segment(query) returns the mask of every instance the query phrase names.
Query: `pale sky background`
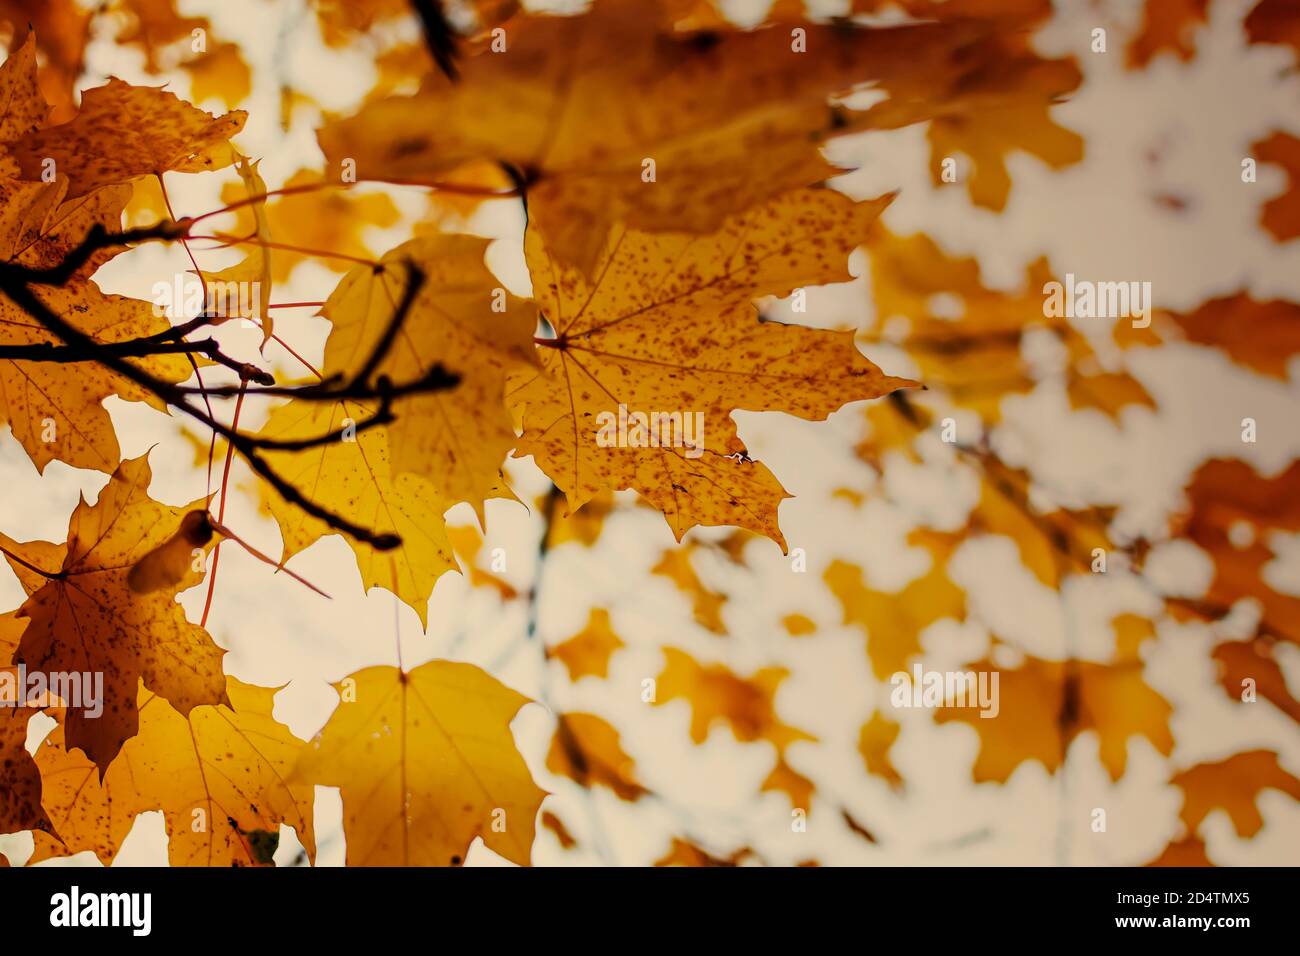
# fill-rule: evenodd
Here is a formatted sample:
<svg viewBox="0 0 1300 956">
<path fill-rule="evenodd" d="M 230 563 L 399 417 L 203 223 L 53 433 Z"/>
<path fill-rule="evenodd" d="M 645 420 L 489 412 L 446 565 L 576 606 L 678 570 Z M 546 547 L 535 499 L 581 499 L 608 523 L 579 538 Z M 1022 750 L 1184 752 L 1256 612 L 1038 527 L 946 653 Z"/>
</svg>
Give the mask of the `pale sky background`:
<svg viewBox="0 0 1300 956">
<path fill-rule="evenodd" d="M 1050 777 L 1038 763 L 1023 763 L 1006 785 L 971 783 L 977 736 L 965 724 L 934 725 L 929 711 L 891 712 L 904 727 L 891 755 L 908 786 L 899 794 L 866 773 L 856 747 L 859 728 L 889 693 L 871 677 L 861 630 L 846 626 L 821 574 L 835 558 L 860 563 L 873 587 L 900 588 L 928 566 L 903 540 L 916 519 L 956 527 L 978 494 L 972 480 L 891 460 L 881 486 L 851 451 L 865 430 L 861 404 L 814 424 L 777 414 L 738 413 L 742 438 L 794 496 L 779 512 L 787 540 L 808 553 L 808 573 L 796 574 L 774 544 L 757 540 L 745 551 L 752 570 L 696 557 L 705 584 L 728 593 L 725 639 L 699 628 L 685 596 L 649 570 L 674 540 L 661 516 L 642 508 L 615 516 L 594 548 L 565 545 L 546 560 L 537 634 L 552 646 L 584 627 L 590 606 L 607 607 L 627 647 L 614 656 L 609 679 L 574 683 L 523 637 L 526 610 L 449 573 L 436 585 L 426 635 L 411 609 L 397 613 L 406 665 L 444 656 L 488 666 L 505 683 L 560 710 L 591 710 L 615 723 L 645 785 L 665 798 L 627 805 L 602 789 L 588 794 L 543 768 L 553 722 L 545 706 L 527 706 L 513 725 L 523 753 L 581 848 L 567 853 L 540 827 L 534 862 L 647 864 L 665 853 L 672 835 L 688 836 L 718 854 L 749 844 L 774 864 L 816 858 L 824 864 L 1137 864 L 1156 856 L 1179 829 L 1180 792 L 1165 782 L 1174 770 L 1261 746 L 1279 751 L 1283 766 L 1300 776 L 1300 734 L 1272 705 L 1235 706 L 1215 683 L 1209 649 L 1225 637 L 1250 632 L 1250 608 L 1217 626 L 1165 624 L 1145 648 L 1147 681 L 1173 705 L 1174 755 L 1164 759 L 1142 738 L 1129 739 L 1127 774 L 1112 784 L 1098 760 L 1095 733 L 1075 740 L 1064 776 Z M 1214 0 L 1191 65 L 1163 56 L 1142 73 L 1123 70 L 1123 48 L 1141 9 L 1136 2 L 1069 2 L 1037 40 L 1043 53 L 1077 55 L 1086 81 L 1053 115 L 1086 138 L 1086 160 L 1058 173 L 1024 154 L 1011 157 L 1012 198 L 1001 216 L 972 207 L 963 186 L 931 187 L 923 127 L 866 134 L 835 144 L 832 156 L 862 166 L 839 184 L 856 197 L 903 190 L 883 218 L 894 232 L 927 231 L 951 253 L 978 257 L 988 285 L 1017 289 L 1026 263 L 1046 253 L 1058 275 L 1151 282 L 1157 306 L 1185 309 L 1245 286 L 1258 297 L 1300 298 L 1300 241 L 1278 246 L 1257 227 L 1260 205 L 1284 188 L 1280 170 L 1261 165 L 1257 184 L 1240 182 L 1240 159 L 1275 127 L 1300 132 L 1300 77 L 1288 47 L 1248 47 L 1239 27 L 1245 0 Z M 1056 491 L 1122 502 L 1121 526 L 1160 537 L 1190 473 L 1207 456 L 1240 456 L 1270 475 L 1300 455 L 1298 386 L 1249 375 L 1209 349 L 1177 346 L 1125 356 L 1160 408 L 1127 408 L 1118 427 L 1098 413 L 1071 414 L 1059 386 L 1007 400 L 999 451 Z M 320 728 L 337 698 L 327 684 L 372 663 L 394 663 L 394 597 L 380 589 L 363 596 L 352 552 L 335 536 L 295 558 L 291 566 L 334 595 L 325 602 L 228 545 L 209 626 L 234 676 L 261 685 L 283 685 L 275 715 L 305 738 Z M 1038 657 L 1107 659 L 1114 643 L 1108 621 L 1122 611 L 1157 612 L 1148 591 L 1117 574 L 1080 581 L 1060 599 L 1027 572 L 1007 538 L 965 544 L 951 570 L 970 596 L 971 622 L 940 622 L 922 635 L 927 669 L 958 669 L 988 652 L 990 632 Z M 368 54 L 326 52 L 297 0 L 180 4 L 212 18 L 216 34 L 239 42 L 257 70 L 248 126 L 238 140 L 273 189 L 301 166 L 320 167 L 309 116 L 287 138 L 280 132 L 276 69 L 333 111 L 352 108 L 374 79 Z M 720 726 L 701 747 L 690 744 L 686 703 L 651 708 L 640 702 L 641 680 L 660 673 L 665 643 L 746 674 L 775 663 L 792 671 L 777 700 L 782 719 L 820 738 L 790 748 L 790 764 L 819 783 L 806 833 L 791 833 L 788 797 L 757 791 L 774 758 L 769 744 L 740 744 Z M 42 479 L 7 430 L 0 435 L 3 529 L 16 538 L 62 540 L 79 491 L 93 498 L 107 477 L 52 464 Z M 109 400 L 126 457 L 153 447 L 154 497 L 180 504 L 204 493 L 204 476 L 175 419 Z M 1201 827 L 1212 859 L 1227 864 L 1286 864 L 1300 861 L 1300 804 L 1273 790 L 1259 799 L 1266 826 L 1254 840 L 1238 840 L 1226 815 L 1215 811 Z M 506 549 L 508 579 L 523 591 L 532 586 L 539 519 L 517 503 L 490 502 L 485 545 Z M 105 290 L 148 298 L 153 281 L 189 267 L 180 249 L 147 248 L 118 258 L 95 277 Z M 474 217 L 473 230 L 499 238 L 490 261 L 512 288 L 526 289 L 518 206 L 501 201 Z M 868 328 L 873 318 L 865 279 L 810 296 L 808 325 Z M 1149 576 L 1160 584 L 1208 582 L 1210 562 L 1190 545 L 1167 545 L 1151 555 Z M 249 493 L 231 497 L 226 523 L 267 552 L 279 554 L 279 533 Z M 161 813 L 140 817 L 117 864 L 163 864 L 166 857 Z M 167 179 L 178 214 L 211 210 L 229 173 Z M 343 863 L 337 791 L 317 789 L 319 864 Z M 277 313 L 277 330 L 311 360 L 319 359 L 328 325 L 299 311 Z M 109 73 L 148 84 L 135 56 L 100 42 L 91 49 L 89 87 Z M 1268 580 L 1277 589 L 1300 594 L 1300 539 L 1279 534 Z M 324 299 L 336 281 L 326 270 L 303 265 L 275 300 Z M 525 502 L 547 485 L 531 462 L 511 462 L 511 477 Z M 779 625 L 791 611 L 813 618 L 817 634 L 793 641 Z M 878 347 L 867 354 L 893 375 L 915 372 L 903 354 Z M 1300 696 L 1300 648 L 1279 647 L 1278 660 Z M 21 603 L 17 580 L 0 570 L 0 608 Z M 841 822 L 843 805 L 881 841 L 870 846 Z M 21 863 L 31 839 L 0 836 L 0 849 Z M 1182 216 L 1152 201 L 1162 191 L 1188 198 Z M 839 486 L 866 493 L 861 509 L 829 496 Z M 1108 28 L 1109 53 L 1089 53 L 1090 30 Z M 1240 419 L 1257 418 L 1259 443 L 1240 443 Z M 258 334 L 229 329 L 222 336 L 252 352 Z M 401 229 L 371 236 L 376 253 L 404 239 Z M 1107 808 L 1108 833 L 1090 832 L 1090 808 Z M 421 207 L 415 190 L 391 189 L 414 215 Z M 278 860 L 292 860 L 297 844 L 286 828 Z M 197 621 L 204 591 L 196 588 L 183 601 Z M 469 864 L 501 862 L 476 843 Z M 470 509 L 460 505 L 450 517 L 468 524 Z M 249 402 L 244 425 L 261 424 Z M 237 257 L 202 259 L 217 268 Z"/>
</svg>

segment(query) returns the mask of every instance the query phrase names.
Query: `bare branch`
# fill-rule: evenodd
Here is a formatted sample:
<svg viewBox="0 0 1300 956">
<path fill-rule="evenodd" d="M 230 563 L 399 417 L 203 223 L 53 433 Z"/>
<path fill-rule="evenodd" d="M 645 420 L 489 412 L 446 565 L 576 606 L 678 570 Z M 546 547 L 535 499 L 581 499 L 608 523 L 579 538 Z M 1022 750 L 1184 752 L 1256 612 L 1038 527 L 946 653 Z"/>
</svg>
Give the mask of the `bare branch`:
<svg viewBox="0 0 1300 956">
<path fill-rule="evenodd" d="M 118 343 L 99 343 L 54 312 L 33 293 L 31 285 L 58 285 L 68 282 L 98 249 L 153 239 L 174 240 L 187 236 L 190 219 L 112 234 L 97 224 L 58 266 L 37 269 L 13 263 L 0 263 L 0 291 L 63 343 L 0 346 L 0 358 L 34 361 L 73 362 L 93 361 L 118 374 L 225 438 L 236 452 L 288 502 L 326 524 L 380 550 L 390 550 L 402 544 L 399 535 L 370 530 L 312 500 L 278 474 L 261 454 L 265 450 L 301 450 L 341 439 L 342 430 L 303 440 L 282 441 L 246 434 L 221 422 L 209 411 L 190 403 L 194 390 L 161 379 L 128 359 L 164 354 L 203 354 L 265 387 L 259 394 L 280 394 L 312 400 L 379 399 L 378 411 L 355 427 L 360 431 L 393 421 L 392 402 L 396 396 L 452 388 L 460 379 L 436 365 L 417 380 L 395 387 L 385 375 L 372 384 L 368 380 L 387 355 L 424 282 L 424 274 L 412 264 L 407 285 L 391 319 L 360 371 L 344 384 L 340 375 L 314 385 L 280 389 L 269 372 L 224 356 L 215 340 L 183 341 L 185 334 L 214 321 L 208 314 L 150 337 Z M 211 389 L 206 394 L 225 394 Z"/>
</svg>

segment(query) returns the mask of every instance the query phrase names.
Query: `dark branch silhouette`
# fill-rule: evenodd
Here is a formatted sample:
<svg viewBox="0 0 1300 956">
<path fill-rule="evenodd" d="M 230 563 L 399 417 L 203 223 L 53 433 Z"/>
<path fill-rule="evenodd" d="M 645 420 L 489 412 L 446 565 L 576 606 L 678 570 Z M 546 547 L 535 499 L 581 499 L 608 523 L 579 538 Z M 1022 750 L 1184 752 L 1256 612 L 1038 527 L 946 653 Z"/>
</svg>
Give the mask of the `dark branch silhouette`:
<svg viewBox="0 0 1300 956">
<path fill-rule="evenodd" d="M 371 379 L 388 354 L 426 279 L 415 263 L 406 263 L 407 279 L 403 293 L 387 325 L 358 372 L 347 379 L 334 374 L 317 383 L 294 386 L 278 386 L 271 372 L 226 356 L 215 339 L 186 340 L 185 336 L 201 328 L 219 324 L 227 318 L 206 313 L 157 334 L 115 343 L 99 343 L 49 308 L 33 291 L 34 286 L 60 286 L 70 281 L 98 250 L 152 240 L 174 241 L 186 237 L 190 220 L 184 219 L 113 234 L 97 223 L 79 244 L 55 267 L 35 268 L 13 263 L 0 263 L 0 292 L 47 330 L 58 342 L 0 346 L 0 359 L 62 363 L 94 362 L 127 379 L 226 439 L 234 450 L 287 501 L 330 526 L 380 550 L 391 550 L 402 544 L 399 535 L 368 529 L 317 503 L 279 475 L 262 454 L 266 451 L 297 451 L 325 445 L 395 420 L 393 401 L 399 397 L 437 392 L 454 387 L 460 378 L 437 364 L 412 382 L 394 383 L 384 374 Z M 250 395 L 284 396 L 313 401 L 378 401 L 377 409 L 352 427 L 302 439 L 280 440 L 248 434 L 223 424 L 209 409 L 192 403 L 189 396 L 231 396 L 243 389 Z M 240 375 L 241 385 L 198 389 L 167 382 L 128 360 L 168 354 L 203 355 Z M 247 381 L 263 387 L 249 390 Z"/>
</svg>

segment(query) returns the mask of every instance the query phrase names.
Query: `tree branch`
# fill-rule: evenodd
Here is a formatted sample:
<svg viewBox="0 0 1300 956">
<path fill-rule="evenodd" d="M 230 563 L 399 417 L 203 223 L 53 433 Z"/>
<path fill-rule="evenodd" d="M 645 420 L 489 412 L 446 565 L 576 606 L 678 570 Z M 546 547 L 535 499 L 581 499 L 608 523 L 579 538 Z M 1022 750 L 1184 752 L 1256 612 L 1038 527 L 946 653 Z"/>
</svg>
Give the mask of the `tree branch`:
<svg viewBox="0 0 1300 956">
<path fill-rule="evenodd" d="M 261 454 L 265 450 L 302 450 L 342 439 L 343 430 L 302 440 L 277 440 L 248 435 L 219 421 L 211 412 L 192 404 L 188 397 L 196 391 L 164 380 L 128 360 L 162 354 L 203 354 L 265 388 L 259 394 L 279 394 L 311 400 L 378 399 L 381 405 L 376 413 L 355 426 L 357 432 L 393 421 L 391 404 L 395 396 L 453 388 L 460 378 L 436 365 L 417 380 L 395 387 L 385 375 L 372 384 L 367 380 L 383 362 L 424 283 L 424 274 L 410 263 L 408 281 L 393 316 L 358 373 L 344 384 L 340 375 L 317 384 L 289 389 L 277 387 L 270 373 L 225 356 L 214 339 L 184 342 L 185 334 L 214 321 L 206 314 L 152 336 L 120 343 L 99 343 L 54 312 L 33 293 L 31 285 L 64 285 L 99 249 L 152 239 L 175 240 L 188 235 L 190 219 L 112 234 L 97 223 L 58 266 L 37 269 L 13 263 L 0 263 L 0 291 L 62 342 L 0 346 L 0 359 L 64 362 L 94 361 L 130 381 L 223 437 L 283 499 L 324 523 L 382 551 L 400 546 L 399 535 L 372 531 L 310 499 L 276 472 Z"/>
</svg>

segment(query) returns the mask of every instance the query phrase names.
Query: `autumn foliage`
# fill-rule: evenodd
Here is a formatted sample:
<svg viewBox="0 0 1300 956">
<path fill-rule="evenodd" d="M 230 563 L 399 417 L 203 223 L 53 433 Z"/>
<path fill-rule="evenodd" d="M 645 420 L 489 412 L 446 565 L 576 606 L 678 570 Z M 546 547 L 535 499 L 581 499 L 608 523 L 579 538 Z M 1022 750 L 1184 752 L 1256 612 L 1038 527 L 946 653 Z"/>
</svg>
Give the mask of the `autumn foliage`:
<svg viewBox="0 0 1300 956">
<path fill-rule="evenodd" d="M 1111 862 L 1210 865 L 1217 813 L 1241 840 L 1297 824 L 1297 755 L 1267 742 L 1296 730 L 1300 605 L 1294 570 L 1300 511 L 1300 449 L 1277 434 L 1294 424 L 1300 305 L 1258 274 L 1195 302 L 1158 286 L 1146 322 L 1054 315 L 1043 293 L 1079 270 L 1045 247 L 993 275 L 981 248 L 939 240 L 892 210 L 898 184 L 856 190 L 860 159 L 912 132 L 924 138 L 923 187 L 988 219 L 1024 216 L 1019 169 L 1047 183 L 1087 163 L 1091 142 L 1060 111 L 1089 90 L 1090 65 L 1037 39 L 1056 23 L 1049 0 L 855 0 L 833 17 L 781 0 L 738 25 L 705 0 L 602 0 L 564 15 L 507 2 L 295 4 L 287 34 L 362 64 L 344 108 L 222 32 L 223 16 L 183 15 L 170 0 L 0 2 L 8 50 L 0 81 L 0 457 L 51 486 L 73 473 L 95 491 L 59 513 L 60 538 L 26 540 L 19 511 L 48 513 L 60 499 L 5 500 L 0 539 L 16 597 L 0 620 L 0 677 L 69 672 L 103 679 L 97 714 L 49 688 L 0 709 L 0 830 L 32 841 L 0 843 L 16 864 L 87 853 L 109 865 L 143 813 L 161 811 L 171 865 L 316 863 L 320 788 L 337 788 L 347 865 L 458 865 L 486 850 L 520 866 L 544 859 L 697 866 L 927 860 L 897 821 L 923 784 L 908 741 L 945 739 L 970 794 L 1081 774 L 1118 788 L 1137 763 L 1161 797 L 1154 850 L 1106 849 Z M 1147 358 L 1203 351 L 1272 404 L 1218 435 L 1162 488 L 1131 460 L 1080 483 L 1026 432 L 1031 400 L 1048 396 L 1059 422 L 1085 420 L 1097 433 L 1160 436 L 1169 397 Z M 374 588 L 388 595 L 346 628 L 370 664 L 331 676 L 330 705 L 310 734 L 238 640 L 311 657 L 277 629 L 233 637 L 248 571 L 319 619 Z M 1110 24 L 1110 69 L 1140 73 L 1192 62 L 1219 0 L 1148 2 L 1126 32 Z M 1268 247 L 1300 238 L 1300 129 L 1271 129 L 1240 148 L 1285 187 L 1234 198 Z M 948 701 L 921 715 L 898 710 L 895 675 L 941 668 L 1000 676 L 996 710 Z M 1300 55 L 1300 7 L 1261 0 L 1235 28 L 1244 46 Z M 729 819 L 688 807 L 673 772 L 689 764 L 743 783 Z M 488 608 L 505 643 L 474 629 L 403 658 L 402 618 L 433 635 L 460 608 Z M 1187 720 L 1205 707 L 1244 731 L 1204 746 Z M 1063 795 L 1061 833 L 1087 832 L 1096 814 Z M 159 302 L 116 292 L 126 277 L 185 293 Z M 1016 620 L 1058 621 L 1062 641 L 1025 640 Z M 1145 512 L 1117 494 L 1124 480 L 1149 490 Z M 1203 574 L 1167 571 L 1169 554 L 1200 561 Z M 97 64 L 116 63 L 151 82 L 127 82 Z"/>
</svg>

